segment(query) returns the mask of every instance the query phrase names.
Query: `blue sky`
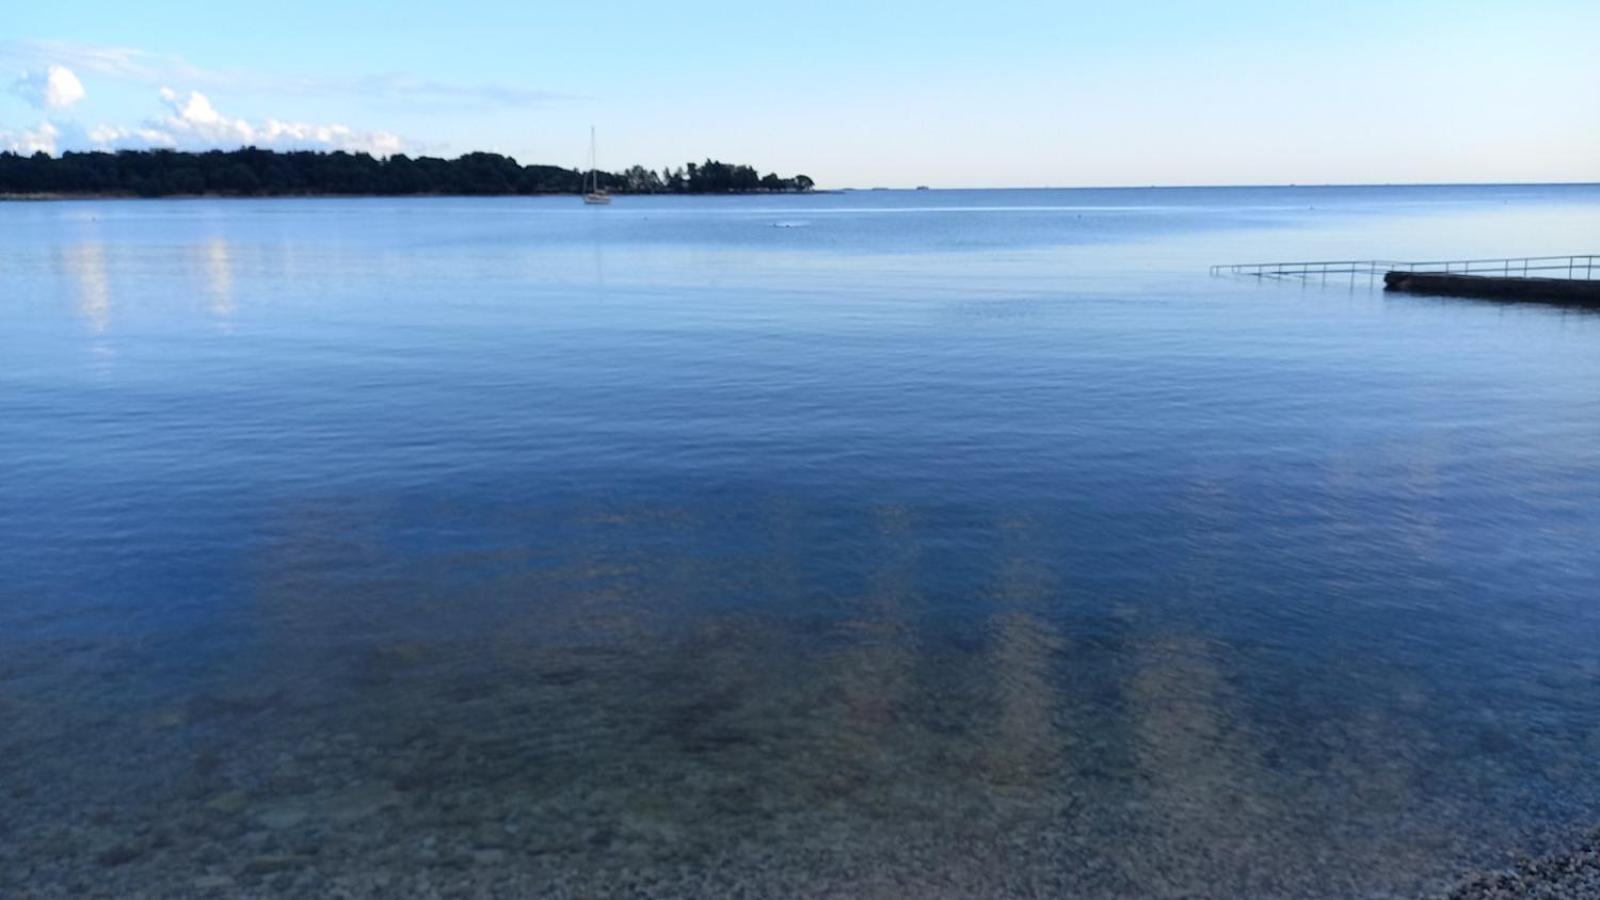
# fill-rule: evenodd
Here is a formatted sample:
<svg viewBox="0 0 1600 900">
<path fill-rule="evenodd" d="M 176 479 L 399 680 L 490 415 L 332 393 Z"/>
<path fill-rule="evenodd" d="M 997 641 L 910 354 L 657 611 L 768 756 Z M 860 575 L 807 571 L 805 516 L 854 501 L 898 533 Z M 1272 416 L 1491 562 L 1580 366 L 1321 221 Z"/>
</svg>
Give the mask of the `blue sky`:
<svg viewBox="0 0 1600 900">
<path fill-rule="evenodd" d="M 602 166 L 660 166 L 711 156 L 790 174 L 804 171 L 824 186 L 960 186 L 1600 180 L 1600 2 L 1574 2 L 1111 3 L 898 2 L 552 4 L 471 0 L 449 3 L 280 0 L 272 4 L 63 2 L 8 4 L 0 36 L 0 148 L 173 145 L 333 146 L 451 155 L 478 148 L 508 153 L 523 161 L 575 165 L 585 158 L 589 123 L 599 128 Z"/>
</svg>

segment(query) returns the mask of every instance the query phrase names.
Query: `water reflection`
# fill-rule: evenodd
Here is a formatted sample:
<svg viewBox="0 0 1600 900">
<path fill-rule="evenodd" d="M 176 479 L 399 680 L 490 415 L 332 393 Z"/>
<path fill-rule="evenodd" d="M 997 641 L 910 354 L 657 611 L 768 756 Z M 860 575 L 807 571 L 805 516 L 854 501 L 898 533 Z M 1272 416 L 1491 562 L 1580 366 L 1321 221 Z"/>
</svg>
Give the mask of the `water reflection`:
<svg viewBox="0 0 1600 900">
<path fill-rule="evenodd" d="M 1212 862 L 1204 857 L 1216 854 L 1234 858 L 1247 869 L 1255 865 L 1240 854 L 1253 854 L 1249 837 L 1269 814 L 1253 790 L 1248 777 L 1262 768 L 1254 760 L 1256 748 L 1239 729 L 1240 721 L 1227 715 L 1228 690 L 1204 642 L 1189 638 L 1147 640 L 1140 649 L 1136 673 L 1128 685 L 1127 705 L 1131 715 L 1133 760 L 1141 775 L 1137 809 L 1142 813 L 1142 826 L 1165 844 L 1183 848 L 1178 857 L 1188 863 L 1170 875 L 1165 890 L 1189 890 Z"/>
<path fill-rule="evenodd" d="M 103 243 L 92 242 L 66 245 L 60 249 L 60 266 L 76 288 L 77 296 L 76 308 L 78 315 L 87 321 L 95 334 L 103 334 L 109 325 L 111 312 L 111 296 L 107 272 L 106 249 Z"/>
<path fill-rule="evenodd" d="M 1033 523 L 1025 517 L 1011 517 L 1000 522 L 997 529 L 1002 535 L 998 575 L 991 602 L 1001 610 L 988 620 L 986 675 L 993 683 L 996 720 L 988 733 L 983 758 L 988 777 L 995 783 L 1016 788 L 1035 786 L 1042 779 L 1059 777 L 1064 765 L 1065 739 L 1064 705 L 1056 692 L 1056 682 L 1064 676 L 1057 673 L 1058 664 L 1070 667 L 1070 656 L 1063 662 L 1067 645 L 1056 626 L 1033 611 L 1049 609 L 1059 615 L 1063 610 L 1057 596 L 1058 588 Z"/>
<path fill-rule="evenodd" d="M 852 603 L 854 610 L 837 628 L 842 647 L 835 651 L 825 667 L 832 701 L 831 711 L 839 717 L 838 730 L 841 739 L 842 765 L 854 768 L 867 761 L 906 713 L 907 693 L 913 689 L 916 663 L 913 637 L 907 617 L 916 599 L 920 552 L 909 511 L 900 506 L 877 508 L 872 515 L 877 543 L 874 566 L 864 595 Z"/>
<path fill-rule="evenodd" d="M 221 238 L 213 238 L 203 245 L 201 255 L 210 312 L 221 321 L 231 317 L 235 307 L 232 261 L 228 242 Z"/>
</svg>

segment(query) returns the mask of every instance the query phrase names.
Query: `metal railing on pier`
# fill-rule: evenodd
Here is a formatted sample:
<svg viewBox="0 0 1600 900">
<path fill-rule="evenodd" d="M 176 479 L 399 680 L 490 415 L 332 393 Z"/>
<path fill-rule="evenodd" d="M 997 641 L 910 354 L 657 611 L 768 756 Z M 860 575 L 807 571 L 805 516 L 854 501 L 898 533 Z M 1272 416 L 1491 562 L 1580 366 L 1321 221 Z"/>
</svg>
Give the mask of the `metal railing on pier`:
<svg viewBox="0 0 1600 900">
<path fill-rule="evenodd" d="M 1390 271 L 1468 275 L 1509 278 L 1553 278 L 1590 281 L 1600 275 L 1600 255 L 1581 255 L 1483 259 L 1428 261 L 1359 260 L 1228 264 L 1211 266 L 1210 274 L 1284 278 L 1309 278 L 1339 276 L 1379 278 Z"/>
</svg>

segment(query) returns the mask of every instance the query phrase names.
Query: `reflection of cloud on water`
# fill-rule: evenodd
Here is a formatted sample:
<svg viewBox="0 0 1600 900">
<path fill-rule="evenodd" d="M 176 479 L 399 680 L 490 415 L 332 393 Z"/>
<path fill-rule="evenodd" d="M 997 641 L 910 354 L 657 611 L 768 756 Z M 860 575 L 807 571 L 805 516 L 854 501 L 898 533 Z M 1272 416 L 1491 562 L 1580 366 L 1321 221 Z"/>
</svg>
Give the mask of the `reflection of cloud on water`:
<svg viewBox="0 0 1600 900">
<path fill-rule="evenodd" d="M 111 302 L 104 243 L 81 243 L 63 247 L 60 258 L 61 264 L 75 285 L 77 292 L 77 313 L 87 321 L 96 334 L 104 333 L 110 322 Z"/>
<path fill-rule="evenodd" d="M 220 319 L 228 319 L 234 311 L 235 305 L 230 248 L 227 242 L 220 238 L 213 238 L 202 247 L 202 258 L 210 312 Z"/>
<path fill-rule="evenodd" d="M 893 505 L 874 511 L 874 522 L 880 543 L 866 593 L 856 601 L 859 610 L 839 628 L 846 645 L 829 658 L 826 674 L 842 733 L 852 741 L 874 744 L 898 721 L 912 685 L 915 663 L 906 609 L 916 594 L 919 554 L 908 511 Z"/>
<path fill-rule="evenodd" d="M 998 784 L 1027 785 L 1058 775 L 1062 766 L 1065 744 L 1058 726 L 1058 695 L 1052 681 L 1053 662 L 1065 647 L 1058 630 L 1038 616 L 1023 612 L 1004 612 L 990 620 L 988 676 L 993 678 L 996 720 L 982 758 L 990 779 Z"/>
<path fill-rule="evenodd" d="M 1247 836 L 1259 826 L 1263 798 L 1254 795 L 1245 774 L 1259 770 L 1253 749 L 1231 725 L 1228 687 L 1204 640 L 1182 637 L 1149 640 L 1139 649 L 1136 672 L 1127 687 L 1134 764 L 1141 775 L 1142 793 L 1137 802 L 1147 828 L 1192 862 L 1164 876 L 1170 880 L 1166 890 L 1190 890 L 1206 868 L 1203 853 L 1248 854 L 1253 852 Z"/>
<path fill-rule="evenodd" d="M 1139 774 L 1134 802 L 1138 831 L 1163 848 L 1166 866 L 1136 872 L 1139 881 L 1158 880 L 1166 892 L 1194 892 L 1213 882 L 1216 871 L 1229 871 L 1254 894 L 1271 895 L 1281 890 L 1282 861 L 1310 846 L 1339 859 L 1353 886 L 1365 878 L 1400 884 L 1437 864 L 1434 849 L 1452 839 L 1449 813 L 1432 819 L 1417 812 L 1428 804 L 1417 793 L 1418 779 L 1412 759 L 1430 748 L 1425 730 L 1388 716 L 1364 698 L 1346 705 L 1323 705 L 1319 685 L 1301 685 L 1287 708 L 1266 710 L 1261 705 L 1273 693 L 1269 682 L 1289 673 L 1249 668 L 1249 661 L 1202 637 L 1175 635 L 1143 639 L 1133 653 L 1136 669 L 1125 689 L 1132 765 Z M 1263 681 L 1246 689 L 1239 682 L 1246 677 Z"/>
</svg>

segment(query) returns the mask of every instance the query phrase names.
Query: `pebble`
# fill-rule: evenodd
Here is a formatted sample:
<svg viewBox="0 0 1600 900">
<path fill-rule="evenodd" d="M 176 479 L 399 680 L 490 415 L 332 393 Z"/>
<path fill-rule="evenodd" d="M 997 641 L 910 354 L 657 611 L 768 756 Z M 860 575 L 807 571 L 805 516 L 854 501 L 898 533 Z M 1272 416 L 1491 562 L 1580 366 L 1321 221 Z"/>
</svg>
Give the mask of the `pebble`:
<svg viewBox="0 0 1600 900">
<path fill-rule="evenodd" d="M 1600 830 L 1596 830 L 1582 846 L 1570 851 L 1533 859 L 1522 859 L 1510 868 L 1478 873 L 1464 880 L 1445 896 L 1446 900 L 1567 900 L 1571 898 L 1600 898 Z"/>
</svg>

